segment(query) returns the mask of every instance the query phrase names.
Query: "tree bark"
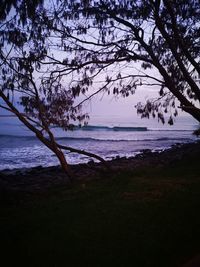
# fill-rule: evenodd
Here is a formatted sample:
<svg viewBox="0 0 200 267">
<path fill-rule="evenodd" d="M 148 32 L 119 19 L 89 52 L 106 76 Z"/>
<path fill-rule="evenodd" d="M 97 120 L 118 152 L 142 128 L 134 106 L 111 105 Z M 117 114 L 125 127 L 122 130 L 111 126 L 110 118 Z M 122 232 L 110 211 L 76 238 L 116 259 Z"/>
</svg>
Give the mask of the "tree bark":
<svg viewBox="0 0 200 267">
<path fill-rule="evenodd" d="M 200 109 L 197 108 L 193 106 L 185 106 L 183 105 L 181 106 L 182 110 L 183 110 L 188 113 L 200 123 Z"/>
<path fill-rule="evenodd" d="M 30 130 L 35 133 L 36 137 L 56 155 L 59 160 L 60 163 L 63 170 L 68 176 L 70 180 L 72 179 L 72 175 L 68 164 L 63 153 L 61 149 L 59 149 L 56 143 L 57 142 L 52 142 L 45 138 L 42 133 L 27 120 L 13 105 L 8 99 L 2 91 L 0 89 L 0 96 L 5 102 L 10 109 L 11 112 L 16 115 L 17 118 Z"/>
<path fill-rule="evenodd" d="M 73 177 L 70 167 L 67 162 L 64 154 L 61 150 L 57 149 L 53 149 L 55 150 L 52 150 L 55 154 L 59 160 L 62 170 L 66 173 L 70 180 L 71 182 L 72 180 L 72 175 Z"/>
</svg>

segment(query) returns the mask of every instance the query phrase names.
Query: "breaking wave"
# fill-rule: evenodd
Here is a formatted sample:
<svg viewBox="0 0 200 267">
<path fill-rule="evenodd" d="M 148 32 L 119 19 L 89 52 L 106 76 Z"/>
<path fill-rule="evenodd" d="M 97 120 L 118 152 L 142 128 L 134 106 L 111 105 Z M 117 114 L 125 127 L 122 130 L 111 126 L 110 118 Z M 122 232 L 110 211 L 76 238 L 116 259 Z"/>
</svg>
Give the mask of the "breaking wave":
<svg viewBox="0 0 200 267">
<path fill-rule="evenodd" d="M 94 142 L 98 141 L 99 142 L 126 142 L 143 141 L 147 142 L 156 141 L 163 141 L 174 140 L 185 141 L 190 140 L 190 138 L 172 137 L 153 138 L 135 139 L 118 139 L 108 138 L 82 137 L 59 137 L 55 139 L 58 141 L 82 141 L 86 142 L 87 141 Z M 0 135 L 0 140 L 3 141 L 3 139 L 10 139 L 14 138 L 16 141 L 16 139 L 29 141 L 33 140 L 37 140 L 38 139 L 34 136 L 23 136 L 5 135 Z M 191 139 L 192 141 L 192 138 Z"/>
<path fill-rule="evenodd" d="M 76 126 L 75 125 L 74 130 L 91 131 L 148 131 L 148 128 L 146 127 L 128 127 L 116 126 L 112 127 L 106 126 L 101 126 L 89 125 L 85 125 L 87 126 L 78 127 L 80 126 Z"/>
</svg>

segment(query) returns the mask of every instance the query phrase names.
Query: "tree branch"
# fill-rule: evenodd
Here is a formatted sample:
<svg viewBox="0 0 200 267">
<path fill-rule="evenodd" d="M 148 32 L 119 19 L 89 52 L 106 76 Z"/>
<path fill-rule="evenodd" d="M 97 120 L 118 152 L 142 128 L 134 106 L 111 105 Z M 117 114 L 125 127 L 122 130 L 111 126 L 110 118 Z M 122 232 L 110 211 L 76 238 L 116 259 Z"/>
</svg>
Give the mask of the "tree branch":
<svg viewBox="0 0 200 267">
<path fill-rule="evenodd" d="M 194 67 L 200 76 L 200 67 L 199 63 L 197 63 L 190 53 L 188 49 L 186 47 L 184 43 L 184 38 L 180 36 L 179 31 L 177 25 L 176 18 L 172 7 L 171 6 L 169 1 L 164 0 L 164 3 L 168 10 L 171 17 L 172 23 L 172 27 L 175 36 L 174 41 L 178 41 L 178 44 L 181 48 L 187 58 L 191 63 Z"/>
<path fill-rule="evenodd" d="M 81 150 L 77 149 L 67 146 L 66 146 L 56 143 L 56 144 L 60 149 L 67 150 L 71 152 L 80 154 L 85 155 L 89 157 L 95 158 L 96 159 L 104 164 L 106 168 L 110 168 L 107 162 L 101 157 L 93 153 L 85 151 L 86 150 Z"/>
<path fill-rule="evenodd" d="M 189 85 L 190 85 L 192 91 L 194 92 L 200 102 L 200 90 L 199 88 L 191 77 L 184 65 L 182 61 L 181 60 L 180 56 L 177 52 L 175 47 L 174 46 L 173 41 L 168 34 L 165 29 L 163 25 L 162 19 L 160 17 L 158 13 L 155 13 L 155 20 L 156 24 L 162 35 L 165 39 L 171 50 L 173 55 L 176 60 L 178 65 L 184 76 L 184 77 Z"/>
</svg>

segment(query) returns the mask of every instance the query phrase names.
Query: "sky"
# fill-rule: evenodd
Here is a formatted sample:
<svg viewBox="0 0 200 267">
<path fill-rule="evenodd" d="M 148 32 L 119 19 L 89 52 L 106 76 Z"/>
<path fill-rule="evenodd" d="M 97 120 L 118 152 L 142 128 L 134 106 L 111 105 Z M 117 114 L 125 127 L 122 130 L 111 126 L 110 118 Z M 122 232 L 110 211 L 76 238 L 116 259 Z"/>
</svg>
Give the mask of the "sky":
<svg viewBox="0 0 200 267">
<path fill-rule="evenodd" d="M 158 128 L 163 127 L 171 127 L 167 125 L 162 126 L 162 124 L 157 122 L 157 119 L 153 119 L 147 120 L 143 119 L 141 120 L 136 111 L 135 106 L 139 101 L 143 102 L 150 97 L 156 97 L 158 90 L 156 87 L 150 87 L 146 88 L 145 86 L 137 88 L 135 95 L 131 95 L 127 98 L 119 97 L 121 96 L 115 97 L 112 95 L 108 96 L 107 94 L 100 94 L 96 96 L 90 101 L 84 104 L 83 109 L 89 114 L 90 118 L 89 124 L 102 124 L 106 123 L 115 125 L 124 124 L 137 124 L 142 126 L 146 124 L 151 124 Z M 134 68 L 130 69 L 124 68 L 123 70 L 124 74 L 129 73 L 138 73 L 141 69 L 140 63 L 138 64 L 134 64 Z M 175 121 L 181 121 L 181 118 L 186 118 L 192 122 L 190 123 L 195 123 L 194 119 L 185 113 L 179 110 L 179 116 Z M 5 120 L 9 120 L 11 124 L 14 123 L 14 119 L 2 118 L 0 117 L 0 134 L 2 131 L 2 126 Z M 0 116 L 6 113 L 0 108 Z M 111 74 L 114 78 L 114 72 L 111 68 Z M 58 57 L 60 52 L 56 52 Z M 64 57 L 63 53 L 60 57 Z M 156 71 L 153 75 L 157 75 Z M 14 102 L 17 102 L 16 98 Z"/>
<path fill-rule="evenodd" d="M 146 126 L 151 127 L 157 129 L 174 129 L 182 127 L 181 125 L 182 123 L 185 128 L 187 123 L 189 128 L 191 125 L 196 125 L 197 123 L 191 116 L 184 112 L 179 111 L 179 115 L 175 121 L 175 125 L 171 126 L 166 123 L 164 125 L 156 119 L 151 118 L 149 119 L 141 119 L 136 110 L 135 106 L 139 101 L 143 101 L 150 97 L 157 96 L 157 88 L 149 88 L 141 87 L 136 90 L 135 94 L 125 98 L 119 96 L 115 97 L 112 95 L 102 94 L 102 93 L 95 96 L 88 102 L 84 103 L 83 108 L 89 115 L 89 124 L 92 125 L 122 126 Z M 15 128 L 21 123 L 17 119 L 13 118 L 4 117 L 0 117 L 0 134 L 11 134 L 15 131 L 20 132 L 20 131 L 27 132 L 24 127 Z M 0 110 L 0 115 L 4 115 L 8 113 L 1 109 Z M 17 101 L 15 98 L 15 104 Z"/>
</svg>

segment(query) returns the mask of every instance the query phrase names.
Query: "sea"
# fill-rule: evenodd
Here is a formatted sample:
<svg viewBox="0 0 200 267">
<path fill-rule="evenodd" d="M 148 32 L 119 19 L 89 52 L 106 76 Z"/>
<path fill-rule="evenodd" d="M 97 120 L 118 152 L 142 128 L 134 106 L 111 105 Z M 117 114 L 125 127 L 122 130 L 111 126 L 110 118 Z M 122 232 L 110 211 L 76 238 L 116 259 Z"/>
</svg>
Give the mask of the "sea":
<svg viewBox="0 0 200 267">
<path fill-rule="evenodd" d="M 193 135 L 193 131 L 199 127 L 198 122 L 187 116 L 180 116 L 173 126 L 163 125 L 155 120 L 141 120 L 140 118 L 113 116 L 106 117 L 96 116 L 90 120 L 88 126 L 81 128 L 77 127 L 72 131 L 66 131 L 56 128 L 52 129 L 56 137 L 57 141 L 61 144 L 88 151 L 99 155 L 105 159 L 110 160 L 119 157 L 132 157 L 147 149 L 154 151 L 161 151 L 169 148 L 176 144 L 194 142 L 199 139 Z M 25 168 L 40 166 L 45 166 L 43 167 L 58 165 L 59 163 L 55 155 L 46 147 L 28 130 L 15 118 L 0 117 L 0 170 L 8 169 Z M 92 160 L 92 159 L 80 154 L 66 152 L 65 152 L 68 162 L 71 164 L 85 163 Z"/>
</svg>

